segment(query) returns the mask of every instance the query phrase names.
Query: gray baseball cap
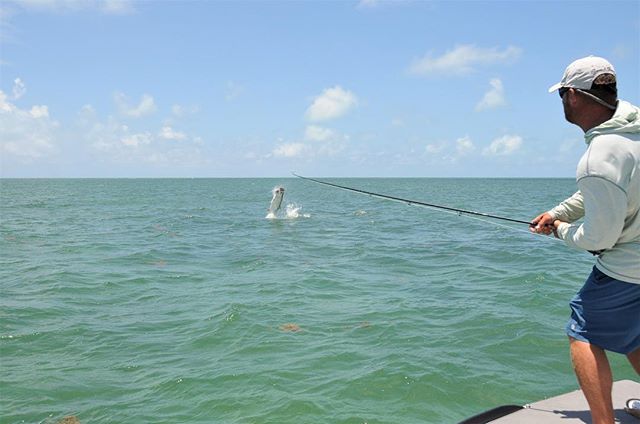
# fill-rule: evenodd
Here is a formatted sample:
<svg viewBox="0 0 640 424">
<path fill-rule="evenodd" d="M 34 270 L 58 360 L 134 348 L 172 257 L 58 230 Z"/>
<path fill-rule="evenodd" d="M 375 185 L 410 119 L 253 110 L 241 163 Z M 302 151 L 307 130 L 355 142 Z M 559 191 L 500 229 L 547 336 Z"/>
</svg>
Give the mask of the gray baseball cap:
<svg viewBox="0 0 640 424">
<path fill-rule="evenodd" d="M 555 84 L 548 89 L 550 93 L 564 87 L 587 90 L 591 89 L 594 81 L 602 74 L 609 74 L 613 76 L 613 80 L 608 82 L 615 82 L 615 78 L 616 74 L 612 64 L 603 58 L 594 56 L 589 56 L 577 60 L 571 63 L 566 69 L 562 79 L 559 83 Z"/>
</svg>

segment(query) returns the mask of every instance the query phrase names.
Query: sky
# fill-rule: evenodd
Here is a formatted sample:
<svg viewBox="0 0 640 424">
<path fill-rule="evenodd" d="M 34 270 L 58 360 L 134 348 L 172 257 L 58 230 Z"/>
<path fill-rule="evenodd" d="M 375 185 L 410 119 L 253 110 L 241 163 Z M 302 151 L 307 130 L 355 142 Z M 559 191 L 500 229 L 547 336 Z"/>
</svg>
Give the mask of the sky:
<svg viewBox="0 0 640 424">
<path fill-rule="evenodd" d="M 582 131 L 564 120 L 560 98 L 547 89 L 560 80 L 567 64 L 580 57 L 595 55 L 607 58 L 616 68 L 620 98 L 640 105 L 640 1 L 381 1 L 251 1 L 3 0 L 0 4 L 0 177 L 287 177 L 292 171 L 312 177 L 574 177 L 576 164 L 585 149 Z"/>
</svg>

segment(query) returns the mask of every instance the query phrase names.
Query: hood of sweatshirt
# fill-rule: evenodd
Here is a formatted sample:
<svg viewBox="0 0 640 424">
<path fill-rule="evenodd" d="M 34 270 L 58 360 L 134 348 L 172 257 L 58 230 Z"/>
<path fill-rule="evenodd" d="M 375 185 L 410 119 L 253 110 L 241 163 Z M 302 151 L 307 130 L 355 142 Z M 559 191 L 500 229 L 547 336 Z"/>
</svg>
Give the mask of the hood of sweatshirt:
<svg viewBox="0 0 640 424">
<path fill-rule="evenodd" d="M 597 136 L 607 134 L 640 133 L 640 109 L 632 104 L 623 100 L 619 100 L 617 109 L 611 119 L 587 131 L 584 136 L 586 144 L 588 144 Z"/>
</svg>

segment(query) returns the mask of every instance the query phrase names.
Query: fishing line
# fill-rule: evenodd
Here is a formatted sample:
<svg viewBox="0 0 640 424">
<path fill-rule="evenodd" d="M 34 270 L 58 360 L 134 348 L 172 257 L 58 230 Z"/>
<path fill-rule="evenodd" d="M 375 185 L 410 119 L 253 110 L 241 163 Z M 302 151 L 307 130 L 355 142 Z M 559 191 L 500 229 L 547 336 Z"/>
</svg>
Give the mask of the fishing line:
<svg viewBox="0 0 640 424">
<path fill-rule="evenodd" d="M 418 206 L 441 211 L 477 220 L 483 222 L 488 223 L 510 229 L 516 231 L 521 231 L 531 235 L 537 233 L 532 233 L 527 230 L 516 228 L 481 218 L 488 218 L 521 224 L 525 224 L 531 227 L 536 225 L 531 222 L 480 212 L 462 209 L 419 201 L 402 198 L 363 190 L 302 176 L 292 172 L 294 176 L 305 180 L 332 187 L 344 190 L 358 193 L 387 200 L 395 201 L 401 203 Z M 555 238 L 545 237 L 545 239 L 561 241 Z"/>
</svg>

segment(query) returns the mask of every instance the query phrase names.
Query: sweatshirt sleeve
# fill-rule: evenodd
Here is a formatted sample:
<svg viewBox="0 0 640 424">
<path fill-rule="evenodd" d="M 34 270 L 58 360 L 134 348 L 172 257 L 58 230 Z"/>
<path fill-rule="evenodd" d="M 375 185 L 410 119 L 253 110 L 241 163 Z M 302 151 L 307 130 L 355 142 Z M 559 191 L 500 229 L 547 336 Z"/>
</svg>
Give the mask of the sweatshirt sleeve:
<svg viewBox="0 0 640 424">
<path fill-rule="evenodd" d="M 555 219 L 571 223 L 576 221 L 584 216 L 584 204 L 582 192 L 578 191 L 577 192 L 549 211 L 548 213 Z"/>
<path fill-rule="evenodd" d="M 558 229 L 558 234 L 569 246 L 579 249 L 596 251 L 611 248 L 617 241 L 624 226 L 624 220 L 627 207 L 627 197 L 625 192 L 615 184 L 603 178 L 595 176 L 589 176 L 579 180 L 578 184 L 583 200 L 584 220 L 581 225 L 562 223 Z"/>
</svg>

